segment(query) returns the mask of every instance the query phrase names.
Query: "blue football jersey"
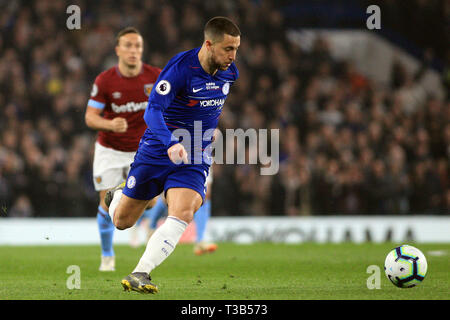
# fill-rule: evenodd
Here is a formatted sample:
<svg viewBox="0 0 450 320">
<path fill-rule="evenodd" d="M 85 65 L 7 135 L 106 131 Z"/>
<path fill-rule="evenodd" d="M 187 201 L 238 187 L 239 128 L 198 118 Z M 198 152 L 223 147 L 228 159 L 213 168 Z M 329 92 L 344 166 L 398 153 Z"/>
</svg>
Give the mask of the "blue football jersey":
<svg viewBox="0 0 450 320">
<path fill-rule="evenodd" d="M 196 48 L 178 54 L 171 59 L 162 71 L 152 89 L 144 118 L 148 126 L 141 140 L 137 156 L 139 160 L 157 164 L 162 164 L 170 162 L 167 153 L 167 137 L 163 137 L 157 130 L 152 130 L 151 110 L 161 110 L 164 122 L 171 135 L 172 145 L 178 141 L 182 142 L 186 149 L 190 163 L 207 163 L 203 158 L 202 154 L 206 147 L 211 143 L 212 133 L 217 126 L 220 115 L 231 86 L 238 79 L 238 70 L 233 62 L 226 71 L 218 70 L 214 76 L 209 74 L 202 68 L 198 56 L 200 48 Z M 186 141 L 186 133 L 189 133 L 190 141 Z"/>
</svg>

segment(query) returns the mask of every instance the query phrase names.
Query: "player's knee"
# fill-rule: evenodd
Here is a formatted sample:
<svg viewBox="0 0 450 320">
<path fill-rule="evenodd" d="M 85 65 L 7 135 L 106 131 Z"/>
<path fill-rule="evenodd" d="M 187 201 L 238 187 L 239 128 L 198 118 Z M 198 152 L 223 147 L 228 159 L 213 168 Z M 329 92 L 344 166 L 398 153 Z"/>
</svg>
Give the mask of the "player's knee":
<svg viewBox="0 0 450 320">
<path fill-rule="evenodd" d="M 133 225 L 133 224 L 127 221 L 120 220 L 116 222 L 115 225 L 118 230 L 124 230 L 132 227 Z"/>
<path fill-rule="evenodd" d="M 118 215 L 116 215 L 114 216 L 114 220 L 113 222 L 117 229 L 122 230 L 128 229 L 134 225 L 134 222 L 129 219 L 129 218 Z"/>
<path fill-rule="evenodd" d="M 181 210 L 176 210 L 172 215 L 183 221 L 187 223 L 190 223 L 193 219 L 194 214 L 194 210 L 188 209 L 185 209 Z"/>
</svg>

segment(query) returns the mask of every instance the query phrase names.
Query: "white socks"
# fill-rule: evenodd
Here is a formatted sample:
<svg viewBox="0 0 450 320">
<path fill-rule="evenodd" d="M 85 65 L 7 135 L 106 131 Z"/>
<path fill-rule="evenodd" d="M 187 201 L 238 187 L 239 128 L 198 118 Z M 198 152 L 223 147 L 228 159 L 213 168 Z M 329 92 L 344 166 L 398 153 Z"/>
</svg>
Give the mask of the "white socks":
<svg viewBox="0 0 450 320">
<path fill-rule="evenodd" d="M 115 191 L 113 198 L 110 204 L 108 212 L 112 222 L 114 223 L 114 218 L 113 220 L 115 210 L 119 203 L 120 199 L 122 195 L 122 190 L 120 189 Z"/>
<path fill-rule="evenodd" d="M 188 224 L 185 222 L 173 216 L 168 216 L 166 220 L 152 235 L 147 244 L 146 249 L 138 264 L 133 272 L 143 272 L 150 273 L 153 269 L 164 261 L 173 251 Z"/>
<path fill-rule="evenodd" d="M 189 224 L 173 216 L 168 216 L 164 223 L 153 233 L 148 242 L 145 251 L 133 272 L 145 272 L 149 274 L 154 268 L 160 264 L 171 254 L 188 225 Z M 108 212 L 111 218 L 111 221 L 114 221 L 114 214 L 122 195 L 122 190 L 115 191 L 113 199 L 110 204 Z"/>
</svg>

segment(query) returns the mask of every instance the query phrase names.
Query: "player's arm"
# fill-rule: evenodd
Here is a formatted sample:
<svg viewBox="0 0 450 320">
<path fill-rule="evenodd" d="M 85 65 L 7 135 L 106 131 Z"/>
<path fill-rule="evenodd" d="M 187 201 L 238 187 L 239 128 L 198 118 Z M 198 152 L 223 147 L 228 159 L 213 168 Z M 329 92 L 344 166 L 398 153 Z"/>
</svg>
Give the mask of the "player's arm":
<svg viewBox="0 0 450 320">
<path fill-rule="evenodd" d="M 85 114 L 85 122 L 88 127 L 95 130 L 102 131 L 126 132 L 128 125 L 126 119 L 119 117 L 112 119 L 105 119 L 102 115 L 102 113 L 106 103 L 106 95 L 103 89 L 104 85 L 103 85 L 101 76 L 98 76 L 96 79 L 92 88 L 91 95 Z"/>
<path fill-rule="evenodd" d="M 178 164 L 182 162 L 188 164 L 187 153 L 183 145 L 179 141 L 176 137 L 174 137 L 166 125 L 163 117 L 162 110 L 156 107 L 151 107 L 149 106 L 146 110 L 144 117 L 145 121 L 150 129 L 165 146 L 166 147 L 169 158 L 173 163 Z"/>
<path fill-rule="evenodd" d="M 95 130 L 102 131 L 122 132 L 126 132 L 128 127 L 127 122 L 125 118 L 118 117 L 111 119 L 106 119 L 102 117 L 102 109 L 98 109 L 94 107 L 88 105 L 85 114 L 85 122 L 88 127 Z"/>
<path fill-rule="evenodd" d="M 187 153 L 185 149 L 178 139 L 172 135 L 165 122 L 163 115 L 163 111 L 170 106 L 176 94 L 183 86 L 186 82 L 185 75 L 179 72 L 176 64 L 171 64 L 169 63 L 163 70 L 158 78 L 157 83 L 153 88 L 149 98 L 149 103 L 144 114 L 144 119 L 147 125 L 152 132 L 161 142 L 167 149 L 168 155 L 171 161 L 175 163 L 179 163 L 181 162 L 187 163 Z"/>
</svg>

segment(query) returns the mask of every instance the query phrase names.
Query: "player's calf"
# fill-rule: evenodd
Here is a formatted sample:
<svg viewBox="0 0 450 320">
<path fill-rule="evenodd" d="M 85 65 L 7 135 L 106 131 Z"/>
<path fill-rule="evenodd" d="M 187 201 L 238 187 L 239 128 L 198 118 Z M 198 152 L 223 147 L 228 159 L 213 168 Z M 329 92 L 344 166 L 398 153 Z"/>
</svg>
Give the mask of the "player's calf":
<svg viewBox="0 0 450 320">
<path fill-rule="evenodd" d="M 139 218 L 143 213 L 148 204 L 148 200 L 137 200 L 129 197 L 121 193 L 121 197 L 119 202 L 113 213 L 113 222 L 117 229 L 122 230 L 129 228 L 135 225 L 135 224 Z"/>
<path fill-rule="evenodd" d="M 189 223 L 193 220 L 194 214 L 202 204 L 202 198 L 199 193 L 191 189 L 185 188 L 172 188 L 167 191 L 168 213 L 169 216 L 173 216 L 187 223 Z"/>
<path fill-rule="evenodd" d="M 117 229 L 122 230 L 124 230 L 130 228 L 134 225 L 137 220 L 135 221 L 129 217 L 125 217 L 127 216 L 123 217 L 119 217 L 115 218 L 114 223 Z"/>
<path fill-rule="evenodd" d="M 149 204 L 150 200 L 139 200 L 131 198 L 123 194 L 122 191 L 125 186 L 125 183 L 122 184 L 108 191 L 105 196 L 105 204 L 108 206 L 109 214 L 113 223 L 117 229 L 122 230 L 132 227 L 137 221 L 142 214 L 145 209 Z"/>
</svg>

